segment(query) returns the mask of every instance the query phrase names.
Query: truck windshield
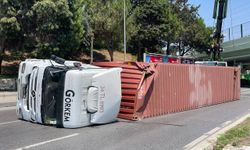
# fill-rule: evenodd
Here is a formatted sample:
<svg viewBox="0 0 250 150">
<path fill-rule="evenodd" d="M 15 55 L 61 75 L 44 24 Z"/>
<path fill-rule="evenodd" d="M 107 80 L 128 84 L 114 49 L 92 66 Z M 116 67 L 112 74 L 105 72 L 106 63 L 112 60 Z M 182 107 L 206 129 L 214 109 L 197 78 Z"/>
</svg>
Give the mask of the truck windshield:
<svg viewBox="0 0 250 150">
<path fill-rule="evenodd" d="M 41 109 L 42 119 L 45 124 L 51 124 L 62 125 L 62 113 L 63 101 L 64 83 L 66 70 L 63 68 L 55 67 L 51 66 L 46 68 L 44 72 L 44 76 L 42 86 L 42 104 Z"/>
</svg>

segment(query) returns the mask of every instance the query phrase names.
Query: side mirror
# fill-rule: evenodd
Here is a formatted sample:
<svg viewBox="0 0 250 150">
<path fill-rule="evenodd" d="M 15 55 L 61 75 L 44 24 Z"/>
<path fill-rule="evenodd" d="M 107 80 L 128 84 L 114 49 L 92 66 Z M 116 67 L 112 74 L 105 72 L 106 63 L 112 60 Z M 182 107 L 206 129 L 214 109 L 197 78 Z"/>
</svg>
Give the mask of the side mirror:
<svg viewBox="0 0 250 150">
<path fill-rule="evenodd" d="M 56 63 L 64 65 L 65 61 L 65 59 L 58 57 L 55 55 L 51 55 L 51 60 L 55 61 Z"/>
</svg>

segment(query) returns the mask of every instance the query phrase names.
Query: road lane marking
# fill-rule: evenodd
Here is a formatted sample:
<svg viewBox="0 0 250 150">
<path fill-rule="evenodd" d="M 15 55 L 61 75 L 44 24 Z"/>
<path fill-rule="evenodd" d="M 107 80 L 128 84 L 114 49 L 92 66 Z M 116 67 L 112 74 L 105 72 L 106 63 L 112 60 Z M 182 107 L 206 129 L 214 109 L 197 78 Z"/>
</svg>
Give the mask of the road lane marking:
<svg viewBox="0 0 250 150">
<path fill-rule="evenodd" d="M 250 95 L 241 95 L 241 98 L 249 98 L 250 96 Z"/>
<path fill-rule="evenodd" d="M 220 128 L 217 131 L 210 135 L 206 135 L 207 137 L 206 136 L 205 138 L 205 134 L 185 146 L 184 147 L 185 150 L 195 150 L 208 149 L 212 148 L 213 144 L 216 142 L 218 135 L 225 133 L 225 132 L 239 124 L 249 117 L 250 117 L 250 113 L 249 113 L 242 116 L 241 114 L 241 117 L 236 117 L 232 122 L 231 120 L 226 122 L 222 123 L 220 127 L 216 127 L 214 130 L 217 128 Z"/>
<path fill-rule="evenodd" d="M 191 149 L 193 147 L 202 141 L 207 138 L 207 135 L 202 135 L 202 136 L 196 139 L 190 143 L 184 146 L 184 149 L 187 150 Z"/>
<path fill-rule="evenodd" d="M 15 149 L 17 150 L 21 150 L 28 149 L 39 146 L 49 143 L 61 140 L 73 137 L 79 135 L 79 133 L 74 133 L 76 134 L 73 134 L 66 136 L 61 137 L 49 140 L 42 142 L 41 142 L 34 144 L 19 148 Z"/>
<path fill-rule="evenodd" d="M 242 91 L 239 93 L 243 94 L 247 94 L 250 93 L 249 89 L 248 91 Z"/>
<path fill-rule="evenodd" d="M 245 100 L 247 100 L 250 98 L 250 94 L 249 96 L 241 96 L 241 99 Z M 245 99 L 243 99 L 243 98 L 244 98 Z M 248 99 L 247 99 L 247 98 L 248 98 Z"/>
<path fill-rule="evenodd" d="M 230 124 L 231 122 L 232 124 L 232 120 L 228 120 L 230 121 L 227 121 L 223 123 L 222 122 L 222 127 L 224 127 Z"/>
<path fill-rule="evenodd" d="M 9 107 L 4 107 L 0 108 L 0 111 L 13 110 L 17 109 L 16 108 L 16 106 L 13 106 Z"/>
<path fill-rule="evenodd" d="M 206 135 L 210 136 L 211 135 L 215 133 L 222 128 L 219 127 L 217 127 L 213 129 L 206 133 Z"/>
<path fill-rule="evenodd" d="M 208 138 L 212 135 L 219 131 L 221 128 L 226 126 L 230 124 L 231 123 L 233 122 L 230 120 L 228 121 L 227 121 L 221 124 L 221 127 L 216 127 L 213 129 L 204 134 L 200 137 L 196 139 L 190 143 L 185 146 L 184 145 L 185 150 L 187 150 L 191 149 L 203 141 Z"/>
<path fill-rule="evenodd" d="M 200 143 L 206 139 L 210 136 L 215 133 L 221 129 L 220 127 L 217 127 L 213 129 L 204 134 L 200 137 L 196 139 L 190 143 L 184 146 L 184 148 L 185 150 L 189 150 L 196 146 L 196 145 Z"/>
<path fill-rule="evenodd" d="M 241 89 L 241 92 L 245 92 L 250 91 L 249 89 Z"/>
<path fill-rule="evenodd" d="M 4 122 L 0 123 L 0 125 L 4 125 L 13 123 L 20 122 L 20 120 L 16 120 L 14 121 Z"/>
</svg>

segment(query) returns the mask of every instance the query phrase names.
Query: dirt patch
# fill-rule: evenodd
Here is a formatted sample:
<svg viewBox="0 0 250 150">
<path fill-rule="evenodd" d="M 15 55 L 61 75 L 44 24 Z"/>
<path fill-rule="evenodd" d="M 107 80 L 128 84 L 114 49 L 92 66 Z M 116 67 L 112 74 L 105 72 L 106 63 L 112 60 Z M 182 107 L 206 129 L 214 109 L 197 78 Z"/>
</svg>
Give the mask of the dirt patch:
<svg viewBox="0 0 250 150">
<path fill-rule="evenodd" d="M 2 66 L 2 70 L 1 74 L 9 75 L 13 75 L 18 73 L 18 69 L 20 61 L 21 60 L 14 60 L 12 61 L 3 61 Z"/>
<path fill-rule="evenodd" d="M 22 61 L 20 60 L 15 60 L 11 61 L 3 61 L 2 66 L 11 66 L 20 65 L 18 64 Z"/>
<path fill-rule="evenodd" d="M 114 54 L 114 60 L 117 61 L 124 61 L 124 53 L 119 51 L 115 51 Z M 135 61 L 135 56 L 131 55 L 132 54 L 127 54 L 126 56 L 126 60 L 129 61 Z M 109 60 L 110 58 L 108 54 L 108 52 L 109 51 L 105 50 L 100 51 L 105 54 L 107 57 L 108 55 Z"/>
<path fill-rule="evenodd" d="M 100 62 L 101 61 L 110 61 L 110 56 L 108 52 L 108 50 L 104 50 L 104 49 L 102 50 L 94 50 L 94 55 L 93 53 L 94 61 Z M 124 53 L 120 51 L 114 51 L 114 61 L 124 61 Z M 90 52 L 88 53 L 83 53 L 80 55 L 78 60 L 83 62 L 88 63 L 90 62 Z M 136 61 L 136 56 L 135 56 L 131 54 L 127 53 L 126 57 L 126 61 Z"/>
<path fill-rule="evenodd" d="M 250 128 L 250 118 L 247 119 L 243 122 L 240 124 L 244 126 L 249 126 Z"/>
<path fill-rule="evenodd" d="M 15 57 L 15 59 L 14 59 L 11 57 L 12 55 L 10 51 L 6 51 L 5 54 L 5 59 L 2 64 L 2 73 L 0 74 L 6 74 L 10 75 L 17 74 L 18 72 L 18 68 L 21 61 L 27 59 L 25 58 L 29 58 L 29 56 L 26 52 L 19 56 L 21 57 Z M 94 61 L 110 61 L 110 57 L 108 51 L 106 50 L 94 50 Z M 90 61 L 90 53 L 83 53 L 77 57 L 79 61 L 86 63 L 89 63 Z M 124 61 L 124 53 L 120 51 L 114 51 L 114 61 Z M 135 61 L 136 59 L 136 57 L 128 53 L 127 54 L 126 60 L 129 61 Z"/>
<path fill-rule="evenodd" d="M 238 145 L 241 146 L 250 146 L 250 137 L 246 137 L 246 138 L 241 139 L 238 141 Z"/>
</svg>

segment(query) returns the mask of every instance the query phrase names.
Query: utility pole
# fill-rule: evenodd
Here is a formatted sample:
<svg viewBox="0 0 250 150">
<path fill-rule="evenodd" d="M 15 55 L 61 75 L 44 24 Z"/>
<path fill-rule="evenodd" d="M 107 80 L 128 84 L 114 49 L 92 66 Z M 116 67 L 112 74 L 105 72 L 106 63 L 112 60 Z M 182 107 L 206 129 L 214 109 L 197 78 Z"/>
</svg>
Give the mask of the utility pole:
<svg viewBox="0 0 250 150">
<path fill-rule="evenodd" d="M 127 49 L 126 40 L 126 0 L 124 0 L 124 61 L 126 61 L 126 53 Z"/>
<path fill-rule="evenodd" d="M 220 54 L 222 51 L 221 43 L 222 41 L 223 36 L 222 35 L 222 29 L 223 19 L 225 19 L 227 14 L 227 12 L 228 0 L 215 0 L 214 3 L 214 5 L 213 18 L 217 20 L 216 25 L 215 31 L 214 32 L 212 36 L 212 37 L 214 40 L 214 45 L 212 47 L 213 55 L 213 59 L 214 61 L 218 59 L 220 60 L 221 59 Z M 217 54 L 217 58 L 216 56 Z"/>
<path fill-rule="evenodd" d="M 94 63 L 93 62 L 93 48 L 94 36 L 92 31 L 90 37 L 91 35 L 91 57 L 90 64 Z"/>
</svg>

